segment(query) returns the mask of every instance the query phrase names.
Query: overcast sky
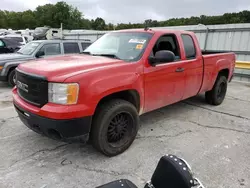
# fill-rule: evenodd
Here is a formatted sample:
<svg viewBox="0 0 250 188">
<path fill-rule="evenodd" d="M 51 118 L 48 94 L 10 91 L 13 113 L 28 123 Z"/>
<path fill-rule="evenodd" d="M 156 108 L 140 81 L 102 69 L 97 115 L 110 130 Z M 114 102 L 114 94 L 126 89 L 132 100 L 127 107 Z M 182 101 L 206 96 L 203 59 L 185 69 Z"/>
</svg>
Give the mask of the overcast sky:
<svg viewBox="0 0 250 188">
<path fill-rule="evenodd" d="M 115 23 L 126 22 L 142 22 L 146 19 L 164 20 L 175 17 L 181 17 L 198 16 L 202 14 L 207 15 L 217 15 L 222 14 L 228 12 L 237 12 L 243 10 L 250 10 L 250 0 L 63 0 L 76 7 L 81 11 L 82 11 L 86 18 L 91 18 L 102 17 L 107 22 Z M 43 5 L 49 3 L 56 3 L 58 0 L 0 0 L 1 4 L 0 9 L 5 10 L 21 11 L 25 10 L 30 9 L 34 10 L 38 5 Z"/>
</svg>

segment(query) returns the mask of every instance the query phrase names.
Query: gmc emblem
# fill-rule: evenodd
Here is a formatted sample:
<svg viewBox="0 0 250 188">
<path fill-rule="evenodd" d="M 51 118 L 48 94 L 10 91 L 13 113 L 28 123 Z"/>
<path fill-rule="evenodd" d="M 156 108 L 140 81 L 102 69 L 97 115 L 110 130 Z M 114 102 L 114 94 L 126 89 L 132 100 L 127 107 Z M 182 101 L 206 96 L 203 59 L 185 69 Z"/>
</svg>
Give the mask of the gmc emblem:
<svg viewBox="0 0 250 188">
<path fill-rule="evenodd" d="M 18 80 L 16 84 L 17 88 L 18 88 L 28 93 L 28 85 L 19 81 Z"/>
</svg>

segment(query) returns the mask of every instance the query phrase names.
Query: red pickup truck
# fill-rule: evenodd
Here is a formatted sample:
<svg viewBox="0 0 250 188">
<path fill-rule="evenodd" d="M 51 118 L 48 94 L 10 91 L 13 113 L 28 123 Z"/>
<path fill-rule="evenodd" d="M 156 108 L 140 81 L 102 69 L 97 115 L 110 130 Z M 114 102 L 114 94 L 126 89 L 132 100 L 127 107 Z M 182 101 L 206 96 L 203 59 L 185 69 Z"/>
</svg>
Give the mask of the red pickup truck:
<svg viewBox="0 0 250 188">
<path fill-rule="evenodd" d="M 135 29 L 133 30 L 124 30 L 107 33 L 87 48 L 81 55 L 67 55 L 38 60 L 19 65 L 16 71 L 17 78 L 16 86 L 13 90 L 14 105 L 23 123 L 31 129 L 38 133 L 43 134 L 49 137 L 66 141 L 80 141 L 85 142 L 89 140 L 96 149 L 108 156 L 114 156 L 123 152 L 131 145 L 135 138 L 139 127 L 139 115 L 191 97 L 201 93 L 205 93 L 206 100 L 209 104 L 218 105 L 222 103 L 225 97 L 227 89 L 227 83 L 231 80 L 235 65 L 235 53 L 220 53 L 202 52 L 200 48 L 195 34 L 191 32 L 161 29 Z"/>
</svg>

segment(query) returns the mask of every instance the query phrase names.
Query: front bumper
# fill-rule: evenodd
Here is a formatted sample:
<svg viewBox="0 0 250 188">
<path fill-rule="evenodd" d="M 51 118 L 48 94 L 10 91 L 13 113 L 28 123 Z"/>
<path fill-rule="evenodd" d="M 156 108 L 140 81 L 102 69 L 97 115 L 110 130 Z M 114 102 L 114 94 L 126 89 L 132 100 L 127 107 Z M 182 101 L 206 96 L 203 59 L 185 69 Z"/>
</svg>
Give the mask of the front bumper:
<svg viewBox="0 0 250 188">
<path fill-rule="evenodd" d="M 7 76 L 1 76 L 0 74 L 0 81 L 7 81 Z"/>
<path fill-rule="evenodd" d="M 28 127 L 37 133 L 45 135 L 53 139 L 60 140 L 68 142 L 87 142 L 89 135 L 91 124 L 92 117 L 90 116 L 85 117 L 81 118 L 60 120 L 56 119 L 52 119 L 44 117 L 39 116 L 25 110 L 16 104 L 14 103 L 15 108 L 18 114 L 21 121 Z"/>
</svg>

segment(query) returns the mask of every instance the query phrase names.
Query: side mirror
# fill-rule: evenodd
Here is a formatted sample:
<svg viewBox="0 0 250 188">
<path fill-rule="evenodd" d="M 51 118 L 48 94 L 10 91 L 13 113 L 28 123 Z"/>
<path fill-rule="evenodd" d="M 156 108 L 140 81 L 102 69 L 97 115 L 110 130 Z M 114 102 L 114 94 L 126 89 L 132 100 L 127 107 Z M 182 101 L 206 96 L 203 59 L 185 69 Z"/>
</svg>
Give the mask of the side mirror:
<svg viewBox="0 0 250 188">
<path fill-rule="evenodd" d="M 44 51 L 38 51 L 36 54 L 36 58 L 38 58 L 45 55 Z"/>
<path fill-rule="evenodd" d="M 152 66 L 156 66 L 155 65 L 164 63 L 173 62 L 175 60 L 175 56 L 173 52 L 166 50 L 160 50 L 162 51 L 157 51 L 154 57 L 149 57 L 149 62 Z"/>
</svg>

